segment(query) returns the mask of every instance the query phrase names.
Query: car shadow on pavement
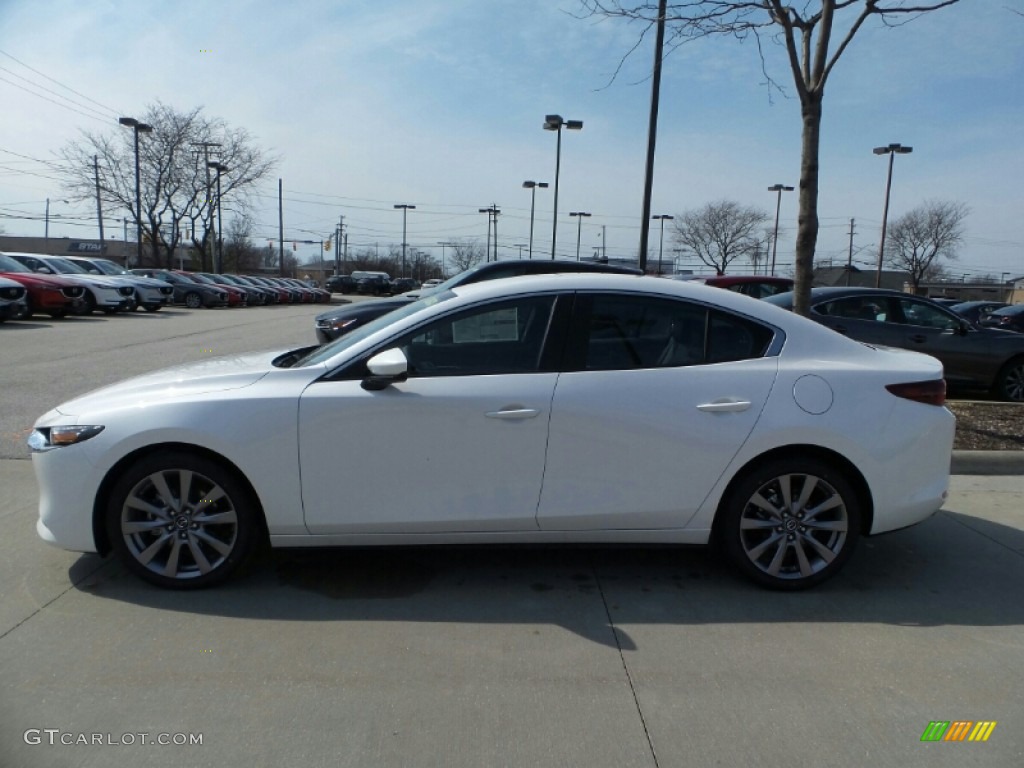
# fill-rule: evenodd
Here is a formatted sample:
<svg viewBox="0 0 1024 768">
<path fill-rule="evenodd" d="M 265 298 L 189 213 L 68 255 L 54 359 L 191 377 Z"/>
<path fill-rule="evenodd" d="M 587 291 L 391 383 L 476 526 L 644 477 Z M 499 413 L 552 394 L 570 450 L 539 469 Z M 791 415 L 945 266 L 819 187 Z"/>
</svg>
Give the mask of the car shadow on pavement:
<svg viewBox="0 0 1024 768">
<path fill-rule="evenodd" d="M 165 591 L 146 585 L 117 564 L 91 555 L 80 558 L 68 572 L 77 589 L 95 596 L 162 610 L 224 617 L 286 621 L 347 621 L 454 622 L 556 625 L 601 645 L 636 648 L 627 628 L 632 624 L 690 624 L 815 622 L 876 623 L 904 626 L 1008 626 L 1024 624 L 1024 604 L 1018 587 L 1024 580 L 1024 531 L 946 510 L 920 526 L 861 541 L 841 574 L 813 590 L 798 592 L 765 591 L 739 578 L 715 552 L 705 548 L 655 547 L 521 547 L 344 548 L 267 551 L 224 586 L 198 591 Z"/>
</svg>

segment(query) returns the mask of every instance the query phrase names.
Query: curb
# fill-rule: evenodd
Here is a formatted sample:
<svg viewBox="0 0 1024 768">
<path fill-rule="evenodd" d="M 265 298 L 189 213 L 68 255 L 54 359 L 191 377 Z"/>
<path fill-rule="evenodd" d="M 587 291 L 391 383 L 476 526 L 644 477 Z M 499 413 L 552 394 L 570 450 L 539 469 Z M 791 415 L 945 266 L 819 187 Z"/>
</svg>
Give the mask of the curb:
<svg viewBox="0 0 1024 768">
<path fill-rule="evenodd" d="M 957 450 L 952 452 L 951 467 L 951 475 L 991 475 L 995 476 L 1024 475 L 1024 451 L 994 451 L 972 450 Z"/>
</svg>

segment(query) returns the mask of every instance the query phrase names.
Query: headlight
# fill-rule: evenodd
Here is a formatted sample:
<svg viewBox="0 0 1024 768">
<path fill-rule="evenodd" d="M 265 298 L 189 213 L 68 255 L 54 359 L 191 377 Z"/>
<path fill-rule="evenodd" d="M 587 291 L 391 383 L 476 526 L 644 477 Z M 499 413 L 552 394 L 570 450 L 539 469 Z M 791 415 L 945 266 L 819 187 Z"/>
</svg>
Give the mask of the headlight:
<svg viewBox="0 0 1024 768">
<path fill-rule="evenodd" d="M 43 427 L 33 431 L 27 441 L 29 448 L 36 452 L 42 452 L 83 442 L 99 434 L 105 427 L 100 425 L 83 425 L 79 426 L 65 426 Z"/>
</svg>

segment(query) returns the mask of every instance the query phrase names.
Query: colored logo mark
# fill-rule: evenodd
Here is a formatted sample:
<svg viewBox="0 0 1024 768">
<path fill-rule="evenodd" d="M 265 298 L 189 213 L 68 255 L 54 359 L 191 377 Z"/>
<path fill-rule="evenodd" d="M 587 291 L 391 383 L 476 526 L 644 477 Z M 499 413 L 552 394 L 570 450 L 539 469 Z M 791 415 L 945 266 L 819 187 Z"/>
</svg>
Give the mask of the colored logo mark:
<svg viewBox="0 0 1024 768">
<path fill-rule="evenodd" d="M 960 742 L 967 741 L 984 742 L 988 740 L 997 725 L 997 721 L 930 721 L 920 739 L 923 742 L 952 741 Z"/>
</svg>

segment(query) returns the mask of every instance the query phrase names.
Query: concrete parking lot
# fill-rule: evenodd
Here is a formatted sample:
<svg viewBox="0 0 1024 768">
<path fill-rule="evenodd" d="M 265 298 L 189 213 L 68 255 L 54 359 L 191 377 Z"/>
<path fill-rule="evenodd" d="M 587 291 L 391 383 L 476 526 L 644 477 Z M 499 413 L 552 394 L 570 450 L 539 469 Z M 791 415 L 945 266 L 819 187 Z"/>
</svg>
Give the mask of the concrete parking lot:
<svg viewBox="0 0 1024 768">
<path fill-rule="evenodd" d="M 921 526 L 863 542 L 842 574 L 818 590 L 778 595 L 749 586 L 705 550 L 665 548 L 391 549 L 269 553 L 223 588 L 197 593 L 162 592 L 142 584 L 113 562 L 49 548 L 34 535 L 36 492 L 23 435 L 39 414 L 79 392 L 143 371 L 206 356 L 313 343 L 312 306 L 166 313 L 0 325 L 0 521 L 0 766 L 558 766 L 1009 766 L 1024 763 L 1024 477 L 955 476 L 945 510 Z M 987 742 L 921 742 L 931 721 L 996 721 Z"/>
</svg>

